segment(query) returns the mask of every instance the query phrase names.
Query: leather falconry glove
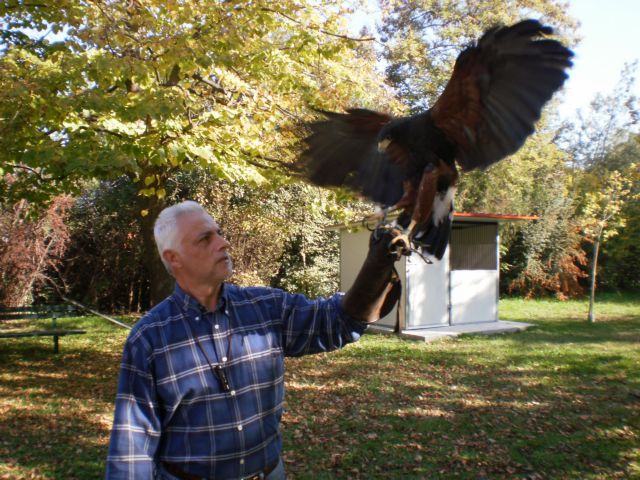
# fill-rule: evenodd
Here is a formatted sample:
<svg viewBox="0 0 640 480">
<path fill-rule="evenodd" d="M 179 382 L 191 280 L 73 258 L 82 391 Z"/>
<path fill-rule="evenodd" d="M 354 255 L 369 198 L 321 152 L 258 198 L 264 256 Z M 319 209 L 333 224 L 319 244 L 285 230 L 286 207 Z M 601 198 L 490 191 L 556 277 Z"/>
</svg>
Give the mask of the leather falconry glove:
<svg viewBox="0 0 640 480">
<path fill-rule="evenodd" d="M 347 291 L 342 300 L 343 311 L 352 318 L 365 323 L 372 323 L 383 317 L 391 311 L 400 298 L 401 290 L 400 279 L 393 264 L 406 252 L 406 248 L 398 253 L 391 250 L 391 241 L 399 234 L 398 230 L 381 227 L 373 231 L 370 237 L 368 254 L 351 288 Z"/>
</svg>

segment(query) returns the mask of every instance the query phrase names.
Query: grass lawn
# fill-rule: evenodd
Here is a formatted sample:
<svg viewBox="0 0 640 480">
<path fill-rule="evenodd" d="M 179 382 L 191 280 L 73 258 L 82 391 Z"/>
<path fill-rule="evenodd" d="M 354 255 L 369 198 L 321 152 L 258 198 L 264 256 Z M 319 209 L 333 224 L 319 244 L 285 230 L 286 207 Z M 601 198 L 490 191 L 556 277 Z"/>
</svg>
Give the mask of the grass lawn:
<svg viewBox="0 0 640 480">
<path fill-rule="evenodd" d="M 640 296 L 602 297 L 597 305 L 598 323 L 586 324 L 587 301 L 526 301 L 508 298 L 500 302 L 500 319 L 533 322 L 539 326 L 526 332 L 492 337 L 472 336 L 427 344 L 374 334 L 365 335 L 361 341 L 338 352 L 287 360 L 287 400 L 283 431 L 288 479 L 390 478 L 395 479 L 589 479 L 640 478 Z M 121 351 L 127 332 L 97 317 L 62 319 L 63 327 L 88 329 L 88 334 L 60 338 L 60 355 L 52 355 L 52 338 L 0 339 L 0 479 L 98 479 L 103 474 Z"/>
</svg>

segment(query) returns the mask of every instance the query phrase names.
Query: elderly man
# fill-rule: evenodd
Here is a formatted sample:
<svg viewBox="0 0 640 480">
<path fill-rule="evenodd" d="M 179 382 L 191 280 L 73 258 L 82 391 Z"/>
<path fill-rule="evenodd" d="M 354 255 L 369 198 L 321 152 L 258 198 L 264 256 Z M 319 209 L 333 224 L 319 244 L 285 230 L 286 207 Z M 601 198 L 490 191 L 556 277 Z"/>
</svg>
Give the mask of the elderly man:
<svg viewBox="0 0 640 480">
<path fill-rule="evenodd" d="M 385 232 L 373 235 L 369 254 L 353 286 L 345 296 L 338 294 L 328 299 L 309 300 L 303 296 L 263 287 L 242 288 L 224 281 L 232 274 L 232 262 L 228 251 L 229 243 L 212 217 L 198 203 L 187 201 L 162 210 L 153 229 L 162 262 L 177 281 L 174 292 L 145 315 L 133 328 L 124 349 L 107 464 L 107 479 L 284 479 L 284 469 L 280 455 L 282 443 L 279 431 L 284 395 L 284 356 L 294 356 L 334 350 L 358 339 L 368 323 L 381 317 L 398 298 L 399 290 L 393 267 L 395 257 L 389 254 L 388 244 L 393 235 Z"/>
</svg>

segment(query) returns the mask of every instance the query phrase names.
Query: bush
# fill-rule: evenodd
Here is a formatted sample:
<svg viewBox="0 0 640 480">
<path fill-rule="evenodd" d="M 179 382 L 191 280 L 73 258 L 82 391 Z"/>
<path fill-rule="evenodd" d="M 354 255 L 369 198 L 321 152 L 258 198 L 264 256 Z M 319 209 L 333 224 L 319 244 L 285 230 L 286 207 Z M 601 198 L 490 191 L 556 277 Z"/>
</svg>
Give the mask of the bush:
<svg viewBox="0 0 640 480">
<path fill-rule="evenodd" d="M 25 199 L 11 205 L 5 204 L 0 205 L 0 304 L 6 306 L 21 306 L 38 300 L 36 291 L 45 296 L 55 282 L 54 275 L 58 272 L 69 243 L 69 230 L 65 222 L 65 218 L 74 201 L 69 196 L 57 196 L 44 211 L 35 211 Z"/>
<path fill-rule="evenodd" d="M 231 245 L 230 249 L 234 264 L 234 274 L 231 281 L 240 285 L 268 285 L 306 294 L 312 297 L 332 294 L 338 287 L 337 235 L 323 229 L 332 222 L 323 205 L 323 195 L 328 194 L 308 185 L 283 185 L 249 186 L 222 181 L 200 170 L 182 172 L 171 179 L 167 191 L 167 205 L 190 199 L 197 201 L 209 211 L 222 228 Z M 72 242 L 65 262 L 64 275 L 70 297 L 105 310 L 141 311 L 148 308 L 149 284 L 142 258 L 143 253 L 139 217 L 134 207 L 137 191 L 131 180 L 124 178 L 92 186 L 78 199 L 71 216 Z"/>
<path fill-rule="evenodd" d="M 140 311 L 148 308 L 149 283 L 142 259 L 143 252 L 139 221 L 135 207 L 136 188 L 125 176 L 114 181 L 104 182 L 89 188 L 78 198 L 70 216 L 70 223 L 72 230 L 71 244 L 66 257 L 63 273 L 70 297 L 86 304 L 108 311 Z"/>
</svg>

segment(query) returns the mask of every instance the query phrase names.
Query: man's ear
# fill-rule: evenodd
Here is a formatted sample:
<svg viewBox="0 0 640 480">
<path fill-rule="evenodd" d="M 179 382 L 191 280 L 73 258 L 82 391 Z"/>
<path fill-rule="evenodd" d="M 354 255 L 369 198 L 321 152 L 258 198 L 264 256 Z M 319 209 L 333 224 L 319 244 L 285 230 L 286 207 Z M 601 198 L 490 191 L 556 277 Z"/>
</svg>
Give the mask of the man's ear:
<svg viewBox="0 0 640 480">
<path fill-rule="evenodd" d="M 175 251 L 168 249 L 162 253 L 163 258 L 171 267 L 172 271 L 174 271 L 176 266 L 180 266 L 179 257 L 178 255 Z"/>
</svg>

